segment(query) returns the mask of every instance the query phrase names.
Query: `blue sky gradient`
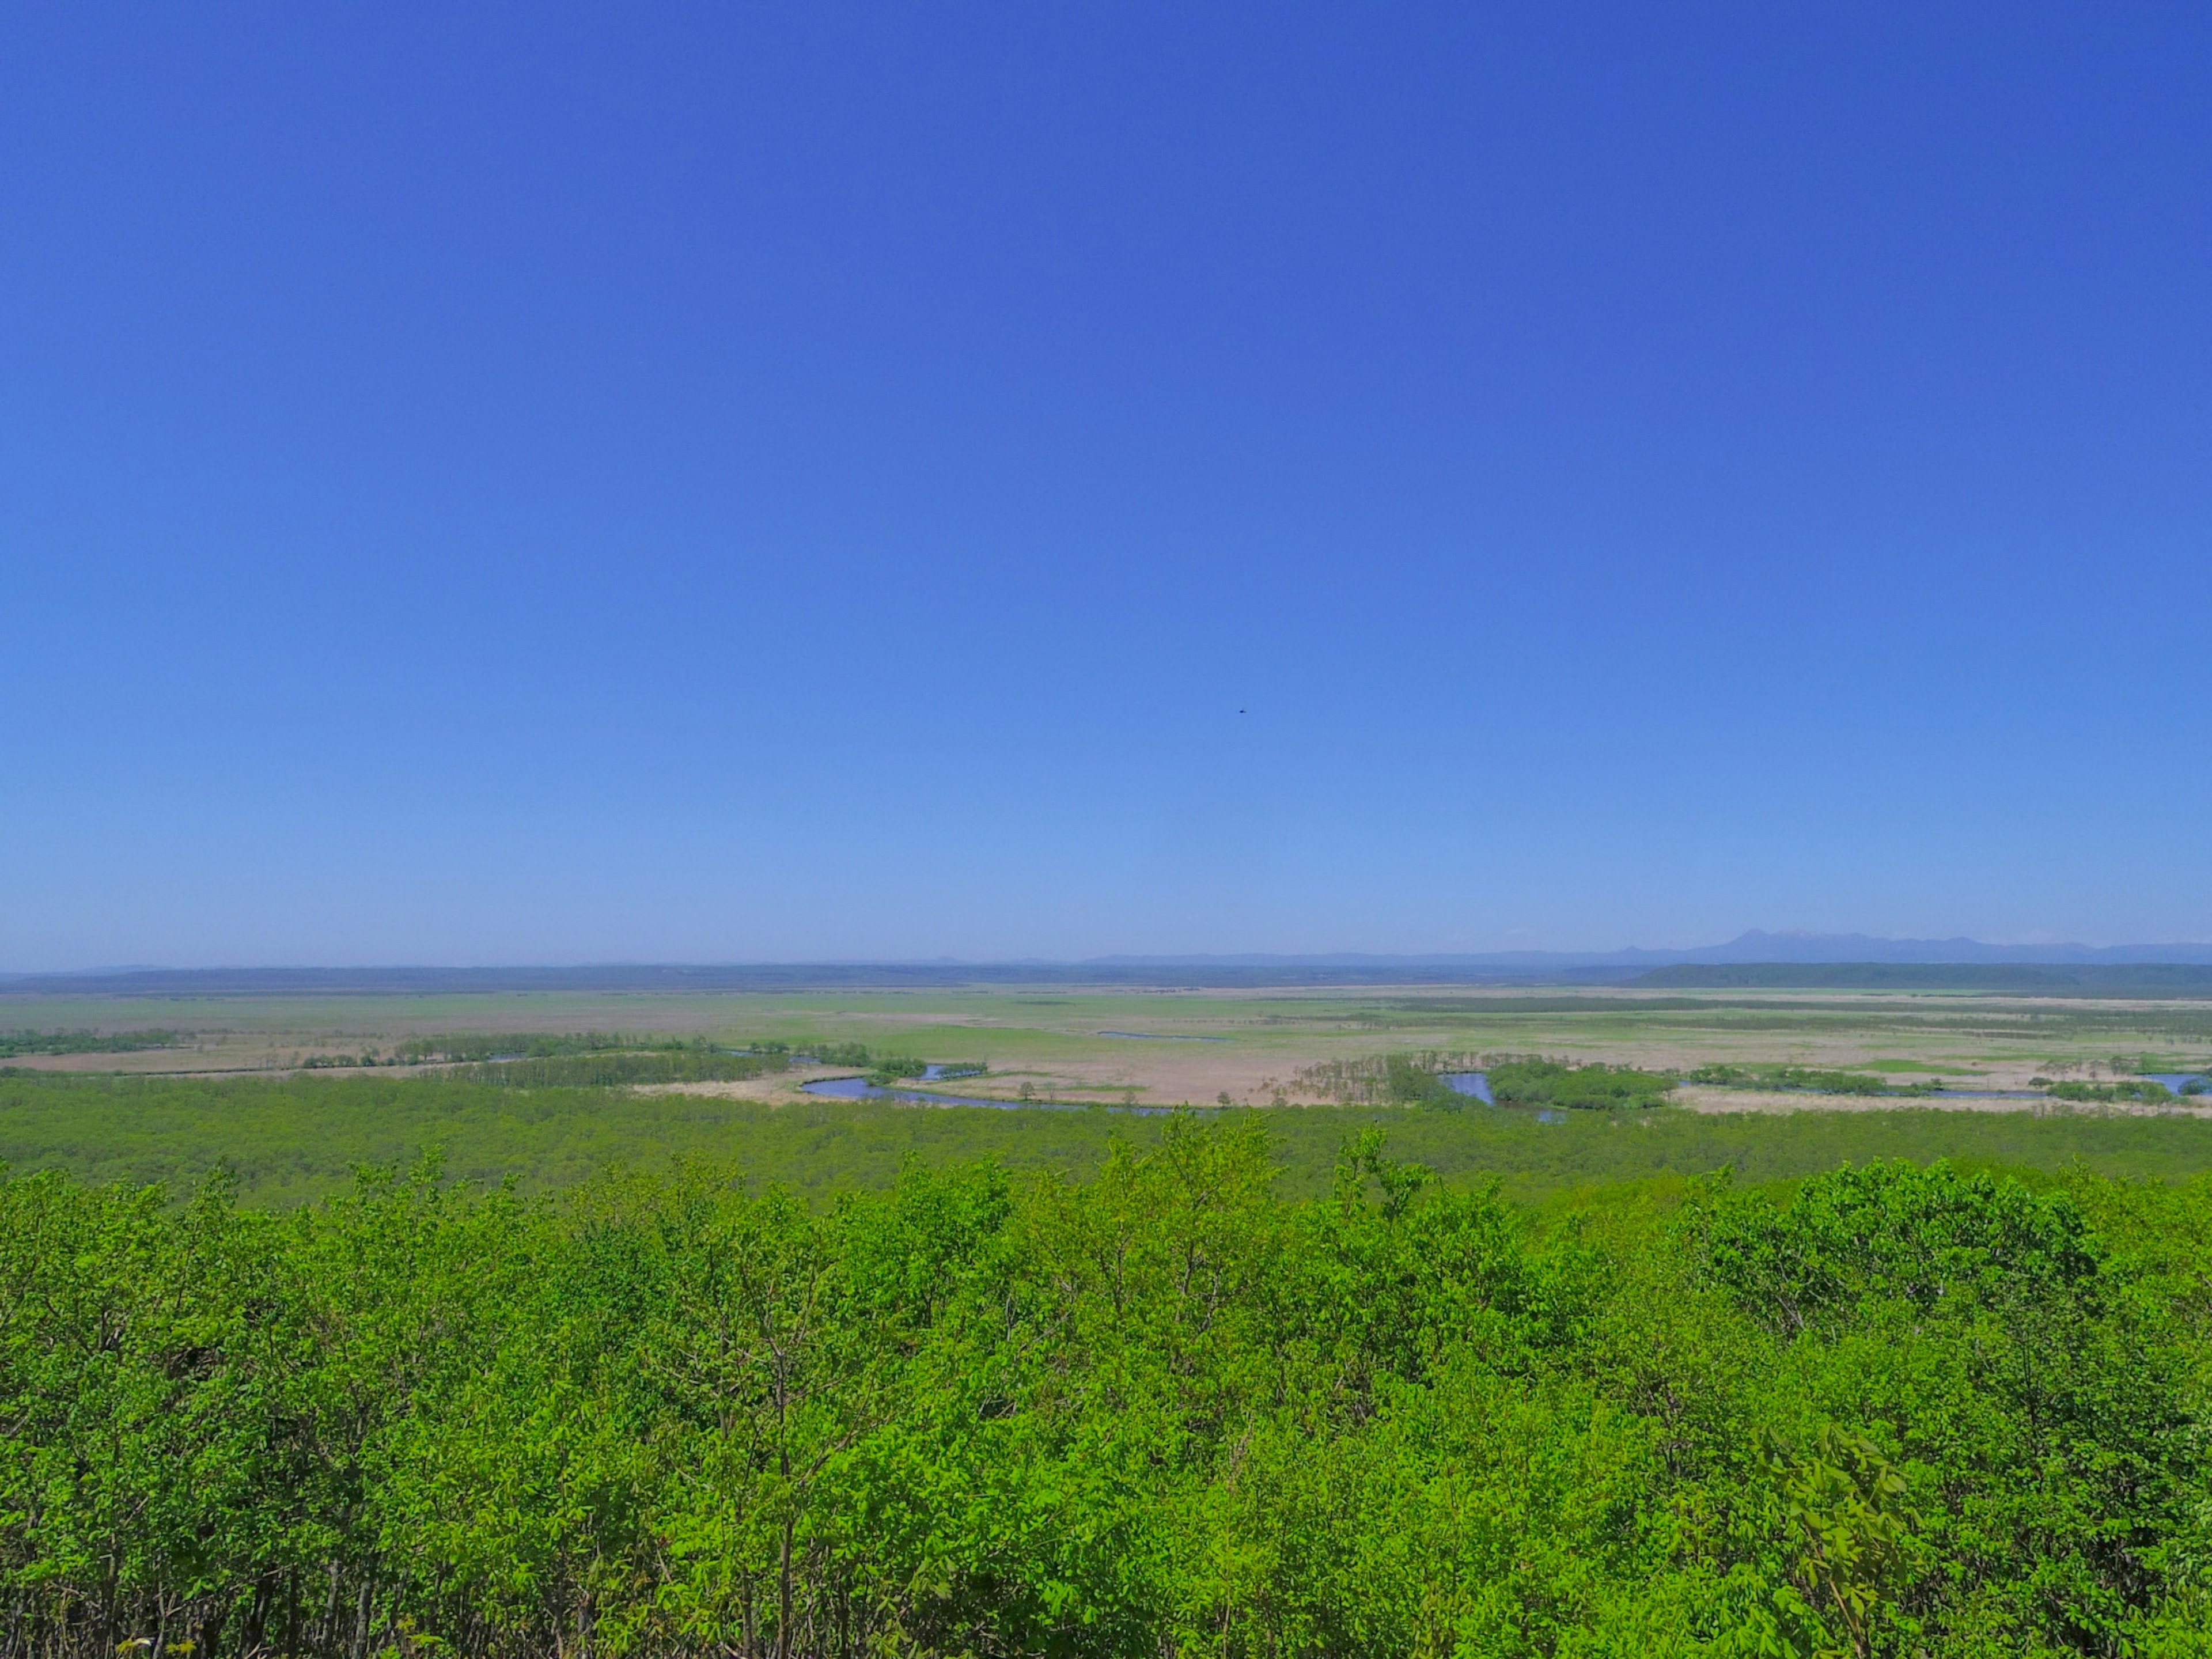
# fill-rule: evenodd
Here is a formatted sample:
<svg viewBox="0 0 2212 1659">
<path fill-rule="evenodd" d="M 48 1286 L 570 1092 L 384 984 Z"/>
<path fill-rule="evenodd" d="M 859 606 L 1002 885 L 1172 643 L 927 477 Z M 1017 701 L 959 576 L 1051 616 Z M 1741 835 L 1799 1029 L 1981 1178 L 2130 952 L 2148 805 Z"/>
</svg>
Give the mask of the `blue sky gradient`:
<svg viewBox="0 0 2212 1659">
<path fill-rule="evenodd" d="M 2212 939 L 2212 11 L 2174 6 L 1626 7 L 15 7 L 0 67 L 0 969 L 113 963 L 565 962 L 1676 945 L 1765 927 L 2012 940 Z"/>
</svg>

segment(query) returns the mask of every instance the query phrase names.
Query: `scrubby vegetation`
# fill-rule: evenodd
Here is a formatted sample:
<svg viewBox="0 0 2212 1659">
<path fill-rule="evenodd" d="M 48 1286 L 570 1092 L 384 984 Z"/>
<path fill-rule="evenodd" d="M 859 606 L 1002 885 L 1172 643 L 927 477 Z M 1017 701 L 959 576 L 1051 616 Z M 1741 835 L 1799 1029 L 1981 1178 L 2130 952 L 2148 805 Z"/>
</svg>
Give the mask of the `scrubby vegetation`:
<svg viewBox="0 0 2212 1659">
<path fill-rule="evenodd" d="M 2128 1078 L 2105 1085 L 2066 1079 L 2051 1084 L 2047 1091 L 2055 1098 L 2075 1102 L 2120 1103 L 2128 1102 L 2154 1103 L 2172 1101 L 2174 1094 L 2161 1083 L 2149 1078 Z"/>
<path fill-rule="evenodd" d="M 1095 1172 L 1117 1140 L 1140 1148 L 1156 1144 L 1164 1120 L 1104 1111 L 1030 1112 L 808 1098 L 787 1103 L 605 1088 L 498 1086 L 455 1077 L 383 1072 L 276 1079 L 27 1074 L 0 1079 L 0 1160 L 21 1170 L 65 1170 L 90 1180 L 192 1184 L 222 1163 L 251 1202 L 289 1206 L 344 1189 L 356 1164 L 410 1161 L 425 1146 L 443 1146 L 453 1173 L 483 1182 L 514 1176 L 532 1190 L 574 1185 L 617 1165 L 660 1170 L 684 1157 L 736 1160 L 754 1175 L 814 1194 L 889 1186 L 908 1155 L 940 1165 L 988 1156 L 1020 1169 Z M 1917 1109 L 1716 1115 L 1668 1109 L 1538 1114 L 1482 1109 L 1470 1101 L 1462 1111 L 1318 1106 L 1266 1114 L 1291 1190 L 1321 1191 L 1340 1139 L 1372 1125 L 1388 1126 L 1396 1148 L 1455 1181 L 1497 1176 L 1509 1199 L 1530 1202 L 1589 1183 L 1703 1173 L 1729 1163 L 1755 1180 L 1784 1178 L 1890 1156 L 2039 1172 L 2079 1164 L 2118 1176 L 2185 1176 L 2212 1169 L 2212 1124 L 2180 1115 L 2120 1114 L 2091 1105 L 2030 1113 L 1962 1113 Z"/>
<path fill-rule="evenodd" d="M 804 1053 L 793 1057 L 830 1066 L 869 1067 L 877 1063 L 867 1046 L 855 1042 L 817 1042 L 809 1045 Z"/>
<path fill-rule="evenodd" d="M 331 1070 L 428 1066 L 471 1067 L 460 1074 L 496 1083 L 510 1076 L 536 1079 L 525 1086 L 552 1086 L 560 1080 L 587 1085 L 757 1076 L 763 1069 L 781 1070 L 787 1062 L 787 1046 L 780 1042 L 750 1042 L 738 1048 L 701 1036 L 684 1037 L 614 1033 L 581 1032 L 562 1034 L 453 1034 L 350 1051 L 309 1054 L 298 1060 L 299 1070 Z M 534 1072 L 523 1062 L 554 1062 Z M 641 1060 L 664 1063 L 600 1064 L 611 1059 L 621 1062 Z M 734 1057 L 740 1062 L 733 1068 L 724 1063 Z M 495 1067 L 523 1067 L 501 1073 Z"/>
<path fill-rule="evenodd" d="M 1575 1065 L 1524 1055 L 1430 1050 L 1325 1062 L 1299 1069 L 1292 1085 L 1301 1093 L 1322 1095 L 1348 1103 L 1416 1105 L 1455 1111 L 1465 1109 L 1470 1099 L 1442 1081 L 1443 1074 L 1484 1071 L 1498 1103 L 1515 1106 L 1582 1109 L 1642 1109 L 1660 1103 L 1675 1080 L 1663 1074 L 1600 1064 Z"/>
<path fill-rule="evenodd" d="M 927 1062 L 917 1057 L 887 1056 L 874 1061 L 867 1076 L 870 1081 L 881 1085 L 922 1077 L 928 1069 Z"/>
<path fill-rule="evenodd" d="M 738 1054 L 705 1047 L 687 1047 L 660 1051 L 599 1053 L 507 1061 L 493 1061 L 458 1068 L 458 1079 L 512 1088 L 601 1087 L 750 1079 L 787 1068 L 782 1054 Z"/>
<path fill-rule="evenodd" d="M 1287 1091 L 1331 1100 L 1344 1104 L 1431 1104 L 1456 1110 L 1465 1101 L 1437 1079 L 1441 1074 L 1480 1070 L 1490 1058 L 1478 1052 L 1428 1049 L 1409 1054 L 1382 1054 L 1319 1061 L 1296 1069 Z"/>
<path fill-rule="evenodd" d="M 1675 1080 L 1667 1075 L 1601 1064 L 1574 1066 L 1541 1060 L 1504 1060 L 1487 1066 L 1490 1086 L 1499 1104 L 1584 1110 L 1647 1108 L 1660 1104 Z"/>
<path fill-rule="evenodd" d="M 1402 1056 L 1388 1056 L 1384 1061 L 1382 1099 L 1393 1105 L 1418 1105 L 1448 1110 L 1463 1109 L 1468 1099 L 1449 1086 L 1435 1069 Z"/>
<path fill-rule="evenodd" d="M 1255 1117 L 1201 1127 L 1180 1118 L 1079 1182 L 971 1162 L 814 1206 L 704 1164 L 535 1199 L 376 1172 L 324 1205 L 280 1213 L 246 1208 L 218 1182 L 191 1199 L 41 1175 L 0 1183 L 0 1650 L 11 1655 L 2203 1655 L 2212 1549 L 2204 1408 L 2212 1183 L 2138 1188 L 2077 1172 L 2058 1190 L 1900 1162 L 1836 1171 L 1778 1192 L 1701 1182 L 1675 1202 L 1641 1187 L 1597 1191 L 1534 1219 L 1483 1188 L 1449 1190 L 1362 1133 L 1310 1199 L 1282 1193 Z"/>
<path fill-rule="evenodd" d="M 716 1043 L 705 1037 L 617 1032 L 583 1031 L 563 1033 L 453 1033 L 409 1040 L 393 1046 L 388 1055 L 394 1063 L 410 1064 L 473 1062 L 563 1057 L 611 1052 L 726 1051 L 731 1045 Z M 783 1043 L 744 1044 L 746 1053 L 784 1054 Z"/>
<path fill-rule="evenodd" d="M 1691 1085 L 1867 1096 L 1920 1097 L 1940 1093 L 1942 1085 L 1931 1082 L 1900 1085 L 1877 1073 L 1781 1065 L 1746 1066 L 1719 1064 L 1699 1067 L 1685 1073 L 1681 1080 Z"/>
<path fill-rule="evenodd" d="M 177 1047 L 191 1040 L 193 1033 L 166 1029 L 102 1032 L 88 1030 L 22 1030 L 0 1032 L 0 1060 L 21 1056 L 142 1052 Z"/>
</svg>

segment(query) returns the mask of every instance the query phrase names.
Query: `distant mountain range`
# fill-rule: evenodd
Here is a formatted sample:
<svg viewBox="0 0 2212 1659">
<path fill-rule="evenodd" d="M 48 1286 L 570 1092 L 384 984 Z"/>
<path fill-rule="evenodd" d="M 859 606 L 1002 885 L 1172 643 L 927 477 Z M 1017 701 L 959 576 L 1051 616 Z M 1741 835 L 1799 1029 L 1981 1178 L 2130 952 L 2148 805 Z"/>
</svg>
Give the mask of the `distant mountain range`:
<svg viewBox="0 0 2212 1659">
<path fill-rule="evenodd" d="M 1010 984 L 1252 987 L 1526 982 L 1731 986 L 2047 987 L 2057 994 L 2212 992 L 2212 975 L 2180 971 L 2212 966 L 2212 944 L 1996 945 L 1965 938 L 1935 940 L 1751 931 L 1726 944 L 1680 950 L 1627 949 L 1595 952 L 1528 951 L 1455 954 L 1322 953 L 1319 954 L 1111 955 L 1079 961 L 865 961 L 706 964 L 619 963 L 576 966 L 160 969 L 132 966 L 59 974 L 0 974 L 0 993 L 13 996 L 486 993 L 508 991 L 707 991 Z M 2039 975 L 2012 971 L 2029 966 L 2076 971 Z M 1833 964 L 1856 964 L 1859 973 L 1836 972 Z"/>
<path fill-rule="evenodd" d="M 1088 959 L 1078 966 L 1230 968 L 1378 969 L 1429 966 L 1535 972 L 1560 969 L 1649 968 L 1681 964 L 1801 963 L 2094 964 L 2212 963 L 2212 944 L 2177 943 L 2092 946 L 2078 944 L 1996 945 L 1963 937 L 1939 940 L 1751 930 L 1724 944 L 1681 949 L 1627 948 L 1595 953 L 1527 951 L 1461 954 L 1382 955 L 1354 953 L 1299 955 L 1110 956 Z"/>
</svg>

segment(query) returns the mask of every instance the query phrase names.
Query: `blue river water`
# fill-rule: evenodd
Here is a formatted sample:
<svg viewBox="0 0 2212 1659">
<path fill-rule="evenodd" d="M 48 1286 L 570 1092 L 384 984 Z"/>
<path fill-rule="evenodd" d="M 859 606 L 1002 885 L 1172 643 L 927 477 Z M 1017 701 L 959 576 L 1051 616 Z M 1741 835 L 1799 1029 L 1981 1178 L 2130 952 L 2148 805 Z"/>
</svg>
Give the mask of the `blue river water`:
<svg viewBox="0 0 2212 1659">
<path fill-rule="evenodd" d="M 801 1085 L 804 1092 L 828 1097 L 888 1099 L 918 1104 L 981 1107 L 1003 1110 L 1108 1110 L 1146 1115 L 1164 1115 L 1177 1109 L 1162 1105 L 1095 1105 L 1086 1103 L 1012 1100 L 958 1095 L 872 1084 L 862 1076 L 822 1079 Z M 1440 1074 L 1440 1081 L 1455 1091 L 1491 1106 L 1497 1105 L 1486 1073 L 1478 1071 Z M 2191 1083 L 2199 1085 L 2208 1102 L 2212 1102 L 2212 1075 L 2202 1073 L 2143 1073 L 2147 1080 L 2159 1082 L 2179 1097 Z M 1939 1098 L 2044 1099 L 2038 1091 L 1938 1090 Z M 1100 1036 L 1192 1041 L 1226 1041 L 1219 1037 L 1191 1037 L 1127 1032 L 1100 1032 Z M 1565 1112 L 1542 1109 L 1534 1114 L 1540 1122 L 1565 1122 Z M 917 1082 L 938 1081 L 948 1067 L 932 1062 Z"/>
<path fill-rule="evenodd" d="M 2201 1073 L 2142 1073 L 2146 1080 L 2160 1083 L 2177 1097 L 2182 1095 L 2189 1085 L 2194 1083 L 2209 1091 L 2212 1091 L 2212 1076 Z"/>
<path fill-rule="evenodd" d="M 1006 1110 L 1083 1110 L 1101 1109 L 1139 1115 L 1164 1115 L 1174 1109 L 1163 1106 L 1120 1105 L 1097 1106 L 1084 1103 L 1012 1100 L 953 1095 L 872 1084 L 861 1076 L 817 1080 L 802 1085 L 802 1091 L 818 1096 L 853 1099 L 892 1099 L 906 1103 L 940 1106 L 969 1106 Z"/>
<path fill-rule="evenodd" d="M 971 1106 L 1010 1110 L 1033 1109 L 1079 1110 L 1103 1109 L 1140 1115 L 1164 1115 L 1176 1109 L 1164 1106 L 1115 1105 L 1098 1107 L 1079 1103 L 1010 1100 L 954 1095 L 870 1083 L 866 1078 L 857 1076 L 817 1080 L 801 1085 L 803 1092 L 827 1097 L 854 1099 L 891 1099 L 911 1103 L 947 1106 Z M 1454 1091 L 1494 1107 L 1496 1103 L 1486 1073 L 1480 1072 L 1441 1074 L 1441 1080 Z M 1555 1123 L 1565 1121 L 1565 1113 L 1545 1109 L 1534 1114 L 1540 1122 Z M 943 1071 L 942 1066 L 931 1065 L 921 1080 L 928 1082 Z"/>
<path fill-rule="evenodd" d="M 1439 1079 L 1455 1092 L 1479 1100 L 1486 1105 L 1496 1107 L 1497 1103 L 1486 1072 L 1439 1073 Z M 1566 1121 L 1565 1111 L 1541 1108 L 1534 1114 L 1539 1122 L 1557 1123 Z"/>
</svg>

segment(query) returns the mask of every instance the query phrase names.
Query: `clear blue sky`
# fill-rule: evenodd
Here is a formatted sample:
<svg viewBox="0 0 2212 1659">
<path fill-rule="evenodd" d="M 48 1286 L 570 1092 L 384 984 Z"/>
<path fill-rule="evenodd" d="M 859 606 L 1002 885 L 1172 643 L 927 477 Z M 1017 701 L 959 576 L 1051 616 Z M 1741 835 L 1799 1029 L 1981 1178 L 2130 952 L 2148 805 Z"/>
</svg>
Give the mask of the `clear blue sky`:
<svg viewBox="0 0 2212 1659">
<path fill-rule="evenodd" d="M 1703 943 L 1751 926 L 2102 942 L 2212 937 L 2212 19 L 2204 6 L 10 6 L 0 103 L 0 964 L 489 963 L 1267 950 L 1439 951 Z"/>
</svg>

